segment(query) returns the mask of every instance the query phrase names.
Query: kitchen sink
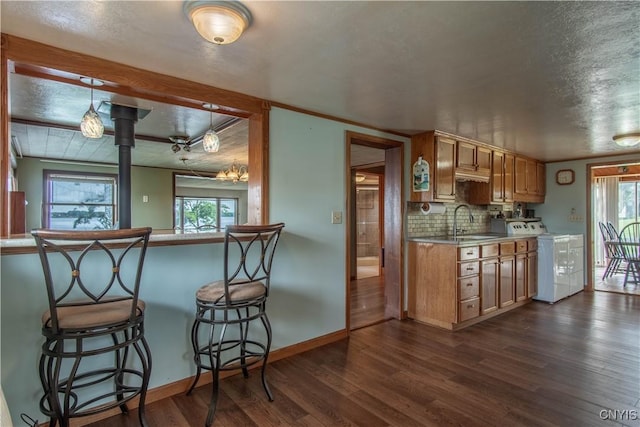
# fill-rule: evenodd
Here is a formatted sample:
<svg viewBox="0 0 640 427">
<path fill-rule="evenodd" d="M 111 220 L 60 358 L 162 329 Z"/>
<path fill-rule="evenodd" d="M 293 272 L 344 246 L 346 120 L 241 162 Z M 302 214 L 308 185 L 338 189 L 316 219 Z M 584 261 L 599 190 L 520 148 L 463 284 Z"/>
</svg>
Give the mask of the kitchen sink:
<svg viewBox="0 0 640 427">
<path fill-rule="evenodd" d="M 479 234 L 475 235 L 459 235 L 453 240 L 486 240 L 488 239 L 501 237 L 503 236 L 492 234 Z"/>
</svg>

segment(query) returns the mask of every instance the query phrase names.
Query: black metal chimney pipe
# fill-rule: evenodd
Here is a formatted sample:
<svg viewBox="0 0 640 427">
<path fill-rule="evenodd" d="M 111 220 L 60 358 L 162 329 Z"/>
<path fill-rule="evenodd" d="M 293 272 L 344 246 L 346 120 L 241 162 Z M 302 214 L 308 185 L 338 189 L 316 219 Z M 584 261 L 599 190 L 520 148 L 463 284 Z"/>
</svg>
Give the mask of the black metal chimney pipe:
<svg viewBox="0 0 640 427">
<path fill-rule="evenodd" d="M 131 148 L 135 147 L 135 137 L 134 126 L 137 121 L 138 116 L 138 112 L 136 108 L 114 104 L 111 104 L 111 118 L 114 122 L 114 130 L 115 144 L 119 149 L 119 193 L 118 206 L 119 208 L 118 221 L 120 229 L 131 229 Z"/>
</svg>

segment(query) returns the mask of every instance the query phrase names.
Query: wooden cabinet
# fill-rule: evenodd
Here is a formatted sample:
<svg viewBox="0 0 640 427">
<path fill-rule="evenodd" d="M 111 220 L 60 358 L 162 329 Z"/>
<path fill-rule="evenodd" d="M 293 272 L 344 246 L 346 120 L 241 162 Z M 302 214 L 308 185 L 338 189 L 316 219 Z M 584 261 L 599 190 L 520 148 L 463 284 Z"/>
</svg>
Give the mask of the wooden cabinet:
<svg viewBox="0 0 640 427">
<path fill-rule="evenodd" d="M 513 203 L 514 173 L 514 155 L 500 151 L 494 150 L 491 154 L 491 176 L 489 184 L 473 182 L 470 189 L 469 196 L 469 203 L 479 205 Z"/>
<path fill-rule="evenodd" d="M 532 246 L 528 246 L 526 239 L 512 239 L 498 243 L 484 243 L 480 245 L 457 245 L 446 243 L 409 242 L 409 261 L 408 317 L 432 325 L 452 330 L 467 326 L 497 314 L 510 310 L 528 302 L 530 263 L 536 261 L 528 258 Z M 525 279 L 522 286 L 515 284 L 519 277 Z M 524 264 L 518 264 L 517 258 L 524 256 Z M 519 275 L 519 268 L 523 268 L 524 276 Z M 522 299 L 522 289 L 526 295 Z"/>
<path fill-rule="evenodd" d="M 429 164 L 430 187 L 428 191 L 411 192 L 411 201 L 416 202 L 428 202 L 432 201 L 451 202 L 455 200 L 455 182 L 456 140 L 441 134 L 435 131 L 429 131 L 412 137 L 411 153 L 412 165 L 420 157 Z"/>
<path fill-rule="evenodd" d="M 455 159 L 456 140 L 438 136 L 436 139 L 436 158 L 434 178 L 434 201 L 455 201 L 455 173 L 454 169 Z"/>
<path fill-rule="evenodd" d="M 429 131 L 411 137 L 411 162 L 412 166 L 421 156 L 429 165 L 429 191 L 411 191 L 411 202 L 455 202 L 455 181 L 469 181 L 468 203 L 481 205 L 514 203 L 514 201 L 539 203 L 544 202 L 545 190 L 545 167 L 543 163 L 499 149 L 495 149 L 485 144 L 439 131 Z"/>
<path fill-rule="evenodd" d="M 535 160 L 522 157 L 516 155 L 515 160 L 514 193 L 514 200 L 516 201 L 540 203 L 544 201 L 546 190 L 545 184 L 546 180 L 545 173 L 546 169 L 544 164 Z"/>
<path fill-rule="evenodd" d="M 457 141 L 456 146 L 456 163 L 455 174 L 456 178 L 463 180 L 479 181 L 484 182 L 489 182 L 491 173 L 491 149 L 479 145 L 468 141 Z"/>
<path fill-rule="evenodd" d="M 481 298 L 481 315 L 485 315 L 498 309 L 499 275 L 499 244 L 486 244 L 481 246 L 481 255 L 483 258 L 480 263 L 480 276 Z"/>
<path fill-rule="evenodd" d="M 514 242 L 506 242 L 500 244 L 499 277 L 499 306 L 500 308 L 508 306 L 515 302 L 515 278 L 514 274 L 515 270 Z"/>
</svg>

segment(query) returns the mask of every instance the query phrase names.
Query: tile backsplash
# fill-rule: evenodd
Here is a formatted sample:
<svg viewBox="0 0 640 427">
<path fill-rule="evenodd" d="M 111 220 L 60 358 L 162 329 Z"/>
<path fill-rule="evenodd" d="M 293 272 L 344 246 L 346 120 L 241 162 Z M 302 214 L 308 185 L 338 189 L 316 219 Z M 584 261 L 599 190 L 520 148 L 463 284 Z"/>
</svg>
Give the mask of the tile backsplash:
<svg viewBox="0 0 640 427">
<path fill-rule="evenodd" d="M 465 182 L 456 181 L 456 201 L 451 203 L 443 203 L 446 209 L 445 213 L 439 214 L 422 214 L 420 210 L 422 203 L 407 202 L 406 211 L 406 233 L 407 237 L 427 236 L 436 236 L 449 235 L 453 234 L 454 211 L 457 206 L 465 203 L 469 189 Z M 473 205 L 469 205 L 471 212 L 474 217 L 474 222 L 470 223 L 468 217 L 468 212 L 465 208 L 458 210 L 458 228 L 463 229 L 465 234 L 480 233 L 484 233 L 490 231 L 490 219 L 492 214 L 487 208 L 487 206 Z M 494 216 L 498 212 L 493 212 Z"/>
<path fill-rule="evenodd" d="M 446 209 L 445 213 L 439 214 L 422 214 L 420 210 L 421 203 L 417 203 L 407 202 L 407 221 L 406 225 L 407 237 L 448 235 L 453 234 L 454 211 L 456 207 L 463 203 L 444 203 Z M 458 210 L 458 228 L 463 229 L 465 234 L 481 233 L 488 232 L 490 228 L 490 213 L 485 206 L 479 206 L 469 205 L 474 219 L 473 223 L 469 223 L 468 212 L 465 208 Z"/>
</svg>

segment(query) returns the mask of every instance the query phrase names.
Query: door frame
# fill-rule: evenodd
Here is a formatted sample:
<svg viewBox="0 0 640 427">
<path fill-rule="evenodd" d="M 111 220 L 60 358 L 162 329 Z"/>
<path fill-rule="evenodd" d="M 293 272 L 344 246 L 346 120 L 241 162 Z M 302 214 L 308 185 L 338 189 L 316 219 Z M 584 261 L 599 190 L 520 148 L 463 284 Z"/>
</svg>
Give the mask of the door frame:
<svg viewBox="0 0 640 427">
<path fill-rule="evenodd" d="M 403 213 L 404 187 L 403 183 L 404 171 L 404 142 L 350 131 L 345 131 L 345 171 L 346 201 L 347 211 L 345 216 L 347 228 L 346 237 L 346 251 L 345 302 L 346 330 L 350 335 L 350 303 L 351 295 L 350 284 L 351 280 L 352 252 L 351 224 L 355 215 L 354 207 L 355 201 L 352 194 L 353 176 L 351 168 L 351 145 L 361 145 L 384 150 L 398 150 L 397 155 L 389 156 L 385 153 L 385 166 L 384 183 L 385 187 L 383 204 L 388 205 L 385 209 L 385 217 L 382 235 L 392 238 L 393 242 L 399 253 L 397 257 L 393 257 L 392 266 L 385 259 L 383 272 L 395 275 L 394 280 L 385 280 L 385 314 L 394 313 L 391 317 L 401 319 L 404 315 L 403 303 L 404 299 L 404 287 L 403 220 Z M 385 202 L 390 198 L 399 198 L 399 202 L 391 206 Z M 388 288 L 392 291 L 392 298 L 387 297 Z M 393 191 L 386 191 L 388 185 Z M 389 215 L 390 210 L 393 215 Z"/>
<path fill-rule="evenodd" d="M 636 159 L 613 160 L 594 163 L 588 163 L 586 166 L 586 179 L 587 195 L 586 199 L 587 205 L 586 239 L 587 253 L 587 261 L 586 265 L 587 271 L 587 285 L 585 288 L 586 291 L 595 291 L 594 260 L 594 245 L 599 236 L 596 232 L 594 236 L 594 219 L 592 202 L 593 200 L 592 186 L 594 178 L 593 168 L 607 166 L 618 166 L 627 165 L 631 163 L 640 164 L 640 158 Z"/>
</svg>

